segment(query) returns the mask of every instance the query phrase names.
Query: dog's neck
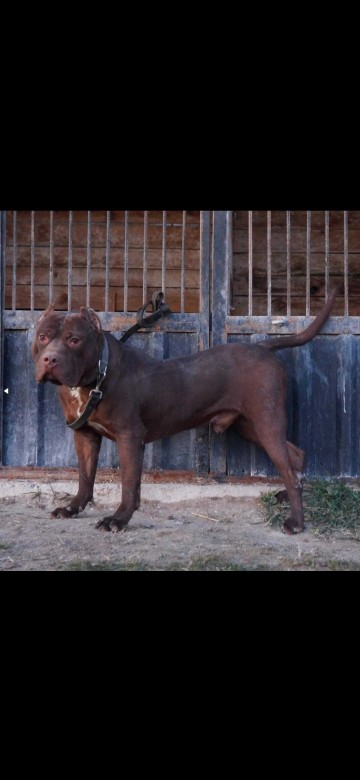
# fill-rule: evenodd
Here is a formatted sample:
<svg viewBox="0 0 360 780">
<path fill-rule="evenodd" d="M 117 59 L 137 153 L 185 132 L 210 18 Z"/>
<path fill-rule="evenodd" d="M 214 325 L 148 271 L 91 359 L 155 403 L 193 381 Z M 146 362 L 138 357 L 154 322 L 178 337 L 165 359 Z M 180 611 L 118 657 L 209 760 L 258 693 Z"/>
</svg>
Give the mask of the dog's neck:
<svg viewBox="0 0 360 780">
<path fill-rule="evenodd" d="M 81 387 L 84 387 L 90 390 L 96 387 L 101 384 L 104 379 L 108 369 L 109 351 L 108 343 L 104 332 L 102 332 L 102 347 L 101 352 L 99 355 L 97 366 L 97 373 L 95 377 L 88 382 L 81 384 Z"/>
<path fill-rule="evenodd" d="M 106 376 L 108 365 L 109 348 L 105 335 L 103 335 L 103 347 L 101 356 L 98 362 L 98 372 L 95 387 L 90 390 L 86 405 L 81 414 L 76 420 L 71 423 L 67 422 L 67 426 L 73 429 L 77 429 L 83 426 L 87 421 L 90 416 L 101 400 L 102 396 L 102 392 L 100 388 Z M 73 388 L 69 391 L 74 392 L 79 388 Z M 90 385 L 86 385 L 87 389 Z"/>
</svg>

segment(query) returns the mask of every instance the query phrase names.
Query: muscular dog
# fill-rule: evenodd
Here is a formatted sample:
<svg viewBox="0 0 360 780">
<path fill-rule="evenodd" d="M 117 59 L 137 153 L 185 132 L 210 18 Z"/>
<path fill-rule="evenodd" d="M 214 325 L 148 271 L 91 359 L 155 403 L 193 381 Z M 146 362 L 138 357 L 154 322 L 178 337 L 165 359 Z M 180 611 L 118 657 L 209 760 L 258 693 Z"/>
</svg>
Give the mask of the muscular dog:
<svg viewBox="0 0 360 780">
<path fill-rule="evenodd" d="M 114 514 L 99 521 L 96 527 L 102 530 L 117 532 L 125 527 L 140 504 L 140 491 L 144 448 L 146 443 L 207 423 L 212 424 L 215 432 L 221 433 L 232 425 L 242 437 L 260 446 L 266 451 L 282 478 L 290 501 L 291 517 L 285 521 L 284 532 L 291 534 L 302 531 L 304 527 L 301 475 L 304 464 L 304 452 L 286 439 L 286 369 L 272 352 L 285 348 L 300 346 L 314 338 L 330 315 L 337 289 L 330 294 L 322 310 L 307 329 L 298 334 L 267 339 L 258 345 L 230 344 L 217 346 L 190 356 L 164 360 L 155 359 L 142 350 L 121 343 L 112 335 L 102 330 L 100 320 L 92 308 L 82 307 L 78 313 L 56 312 L 50 305 L 39 319 L 32 347 L 37 382 L 52 382 L 59 386 L 59 395 L 67 423 L 73 428 L 79 467 L 79 481 L 78 492 L 66 507 L 55 508 L 51 516 L 67 518 L 78 515 L 92 498 L 99 453 L 103 435 L 116 442 L 121 468 L 121 502 Z"/>
</svg>

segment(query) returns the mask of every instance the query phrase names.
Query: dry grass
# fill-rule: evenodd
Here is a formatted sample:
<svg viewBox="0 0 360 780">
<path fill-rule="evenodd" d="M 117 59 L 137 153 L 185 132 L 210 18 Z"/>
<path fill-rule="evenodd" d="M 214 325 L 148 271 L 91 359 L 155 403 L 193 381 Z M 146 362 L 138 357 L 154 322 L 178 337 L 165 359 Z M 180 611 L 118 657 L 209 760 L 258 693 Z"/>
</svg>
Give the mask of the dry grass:
<svg viewBox="0 0 360 780">
<path fill-rule="evenodd" d="M 331 481 L 315 481 L 304 487 L 303 498 L 305 521 L 308 528 L 313 534 L 327 538 L 335 534 L 339 537 L 349 539 L 360 540 L 360 491 L 348 486 L 341 481 L 333 480 Z M 265 510 L 266 518 L 270 525 L 283 525 L 284 521 L 289 515 L 290 504 L 286 502 L 279 504 L 273 491 L 262 496 L 260 500 Z"/>
</svg>

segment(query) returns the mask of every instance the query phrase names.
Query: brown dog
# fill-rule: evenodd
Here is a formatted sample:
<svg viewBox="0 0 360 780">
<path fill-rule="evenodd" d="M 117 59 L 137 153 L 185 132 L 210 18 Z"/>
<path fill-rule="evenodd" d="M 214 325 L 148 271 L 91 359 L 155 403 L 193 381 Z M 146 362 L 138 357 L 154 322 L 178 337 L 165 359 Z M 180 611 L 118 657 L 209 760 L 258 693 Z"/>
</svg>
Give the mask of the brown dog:
<svg viewBox="0 0 360 780">
<path fill-rule="evenodd" d="M 159 361 L 141 350 L 122 344 L 112 335 L 101 330 L 101 322 L 93 309 L 82 307 L 79 313 L 56 313 L 51 305 L 40 317 L 32 347 L 37 382 L 49 381 L 59 385 L 59 395 L 68 425 L 75 429 L 75 444 L 79 466 L 79 491 L 67 507 L 56 508 L 51 516 L 64 518 L 78 515 L 92 498 L 102 435 L 116 442 L 121 466 L 122 500 L 115 513 L 98 522 L 96 528 L 116 532 L 125 527 L 140 504 L 140 490 L 144 448 L 146 443 L 210 422 L 218 434 L 232 426 L 246 439 L 262 447 L 268 454 L 283 479 L 291 506 L 291 517 L 285 523 L 284 532 L 295 533 L 304 530 L 304 520 L 300 479 L 304 464 L 304 452 L 286 440 L 286 369 L 271 352 L 276 350 L 305 344 L 317 334 L 329 316 L 337 293 L 333 289 L 324 307 L 309 327 L 299 334 L 269 339 L 257 345 L 230 344 L 217 346 L 190 356 Z"/>
</svg>

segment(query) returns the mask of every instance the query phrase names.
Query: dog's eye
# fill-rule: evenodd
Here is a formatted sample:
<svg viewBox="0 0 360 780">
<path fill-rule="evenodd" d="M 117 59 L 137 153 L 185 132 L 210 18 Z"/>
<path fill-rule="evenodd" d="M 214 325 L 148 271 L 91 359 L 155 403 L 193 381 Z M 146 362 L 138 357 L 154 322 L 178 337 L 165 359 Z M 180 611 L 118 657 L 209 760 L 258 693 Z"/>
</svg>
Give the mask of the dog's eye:
<svg viewBox="0 0 360 780">
<path fill-rule="evenodd" d="M 38 337 L 40 342 L 42 343 L 46 343 L 48 341 L 48 337 L 45 334 L 41 333 L 40 333 Z"/>
<path fill-rule="evenodd" d="M 77 345 L 79 343 L 80 339 L 76 337 L 71 337 L 69 340 L 69 344 L 72 345 Z"/>
</svg>

